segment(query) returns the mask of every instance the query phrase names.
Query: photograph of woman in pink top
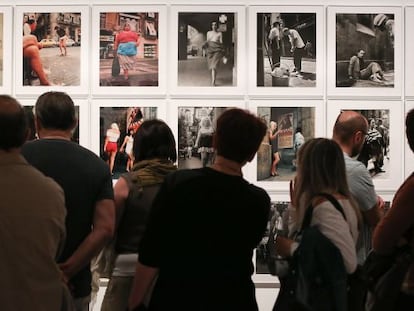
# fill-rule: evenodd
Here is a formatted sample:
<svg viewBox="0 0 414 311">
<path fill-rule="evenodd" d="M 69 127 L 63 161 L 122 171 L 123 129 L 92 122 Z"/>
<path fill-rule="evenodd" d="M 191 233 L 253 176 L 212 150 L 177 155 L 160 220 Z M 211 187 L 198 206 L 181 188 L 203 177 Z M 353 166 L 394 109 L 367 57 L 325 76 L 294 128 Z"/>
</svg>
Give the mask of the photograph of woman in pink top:
<svg viewBox="0 0 414 311">
<path fill-rule="evenodd" d="M 123 29 L 115 38 L 114 49 L 119 60 L 120 66 L 123 71 L 124 79 L 128 80 L 129 77 L 128 74 L 130 70 L 134 70 L 140 39 L 140 35 L 136 32 L 131 30 L 130 24 L 126 23 L 123 28 Z"/>
</svg>

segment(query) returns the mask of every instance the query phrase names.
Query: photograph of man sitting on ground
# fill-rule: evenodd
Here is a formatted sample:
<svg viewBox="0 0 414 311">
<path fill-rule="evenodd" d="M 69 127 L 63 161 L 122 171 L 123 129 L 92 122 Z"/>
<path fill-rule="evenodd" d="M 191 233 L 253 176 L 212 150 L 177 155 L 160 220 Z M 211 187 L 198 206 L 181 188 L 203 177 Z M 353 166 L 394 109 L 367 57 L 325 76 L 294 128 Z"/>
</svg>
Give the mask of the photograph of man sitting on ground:
<svg viewBox="0 0 414 311">
<path fill-rule="evenodd" d="M 336 14 L 336 87 L 394 87 L 394 14 Z"/>
</svg>

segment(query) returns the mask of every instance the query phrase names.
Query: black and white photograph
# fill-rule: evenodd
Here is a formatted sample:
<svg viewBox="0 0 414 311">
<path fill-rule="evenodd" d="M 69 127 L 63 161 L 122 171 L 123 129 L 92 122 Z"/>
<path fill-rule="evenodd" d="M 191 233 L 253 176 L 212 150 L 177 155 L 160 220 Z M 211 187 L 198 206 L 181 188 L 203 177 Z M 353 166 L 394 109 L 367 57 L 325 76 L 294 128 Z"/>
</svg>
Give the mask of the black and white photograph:
<svg viewBox="0 0 414 311">
<path fill-rule="evenodd" d="M 237 49 L 238 43 L 235 34 L 237 32 L 235 20 L 237 14 L 226 12 L 178 12 L 178 33 L 177 37 L 178 43 L 178 86 L 209 86 L 213 87 L 236 86 L 237 82 L 237 76 L 235 68 L 237 67 Z"/>
<path fill-rule="evenodd" d="M 388 191 L 391 189 L 395 189 L 403 182 L 404 174 L 403 168 L 404 154 L 403 138 L 405 130 L 404 127 L 404 121 L 403 102 L 396 100 L 385 100 L 381 101 L 369 100 L 329 100 L 327 104 L 327 137 L 332 137 L 332 131 L 336 120 L 341 111 L 348 110 L 352 110 L 360 113 L 366 118 L 368 126 L 368 130 L 365 136 L 365 141 L 362 149 L 356 159 L 362 162 L 371 176 L 376 190 L 379 191 Z"/>
<path fill-rule="evenodd" d="M 288 215 L 287 210 L 290 202 L 286 201 L 272 201 L 268 220 L 266 230 L 263 235 L 262 239 L 256 249 L 255 256 L 255 274 L 270 274 L 268 266 L 268 252 L 266 246 L 268 239 L 269 233 L 271 229 L 272 225 L 270 224 L 275 224 L 279 234 L 282 236 L 287 236 L 288 232 Z M 276 269 L 281 269 L 286 268 L 286 262 L 281 258 L 280 262 L 276 263 L 277 266 Z"/>
<path fill-rule="evenodd" d="M 257 13 L 257 80 L 256 82 L 258 87 L 316 87 L 316 58 L 317 52 L 316 37 L 316 13 L 292 13 L 270 12 L 268 13 Z"/>
<path fill-rule="evenodd" d="M 369 127 L 365 138 L 365 142 L 361 151 L 357 159 L 365 165 L 373 178 L 388 178 L 390 171 L 390 134 L 390 127 L 389 110 L 384 110 L 376 109 L 374 110 L 355 110 L 363 115 L 368 121 Z"/>
<path fill-rule="evenodd" d="M 374 13 L 368 14 L 336 14 L 336 83 L 337 87 L 394 87 L 394 76 L 395 72 L 394 67 L 394 27 L 394 14 Z"/>
<path fill-rule="evenodd" d="M 265 120 L 268 126 L 268 130 L 259 148 L 257 155 L 257 181 L 289 181 L 296 175 L 296 161 L 297 153 L 301 146 L 308 140 L 315 137 L 315 107 L 257 107 L 257 115 Z"/>
<path fill-rule="evenodd" d="M 217 117 L 228 108 L 222 107 L 178 107 L 178 169 L 188 169 L 199 168 L 209 166 L 214 162 L 215 150 L 213 147 L 213 135 L 215 131 Z"/>
<path fill-rule="evenodd" d="M 328 70 L 328 90 L 330 95 L 381 96 L 397 96 L 401 95 L 402 63 L 403 56 L 402 39 L 402 13 L 401 8 L 395 7 L 329 7 L 327 28 L 328 38 L 327 50 Z"/>
<path fill-rule="evenodd" d="M 99 112 L 99 136 L 100 146 L 99 155 L 108 165 L 114 179 L 118 179 L 121 174 L 132 170 L 134 160 L 132 151 L 133 145 L 134 134 L 138 131 L 140 126 L 144 120 L 153 119 L 157 118 L 157 107 L 137 107 L 100 107 Z"/>
</svg>

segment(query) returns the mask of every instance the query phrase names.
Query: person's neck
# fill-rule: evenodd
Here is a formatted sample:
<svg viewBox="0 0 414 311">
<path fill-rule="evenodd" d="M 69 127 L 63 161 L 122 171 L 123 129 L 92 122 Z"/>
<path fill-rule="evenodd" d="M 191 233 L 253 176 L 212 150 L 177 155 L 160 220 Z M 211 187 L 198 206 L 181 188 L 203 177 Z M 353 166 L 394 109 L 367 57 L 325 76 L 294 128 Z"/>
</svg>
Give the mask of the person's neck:
<svg viewBox="0 0 414 311">
<path fill-rule="evenodd" d="M 71 141 L 72 134 L 70 130 L 64 131 L 66 130 L 47 129 L 43 129 L 38 131 L 38 135 L 40 139 L 59 139 Z"/>
<path fill-rule="evenodd" d="M 238 162 L 227 159 L 221 156 L 217 155 L 211 167 L 213 169 L 222 173 L 235 176 L 243 176 L 242 171 L 242 165 Z"/>
</svg>

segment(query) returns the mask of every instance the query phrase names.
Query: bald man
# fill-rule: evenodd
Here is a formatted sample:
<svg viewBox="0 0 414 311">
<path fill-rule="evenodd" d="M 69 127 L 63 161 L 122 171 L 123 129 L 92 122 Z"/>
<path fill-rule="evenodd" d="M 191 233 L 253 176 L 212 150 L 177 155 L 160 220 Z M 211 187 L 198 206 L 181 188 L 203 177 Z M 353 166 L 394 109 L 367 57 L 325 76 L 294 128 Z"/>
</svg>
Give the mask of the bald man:
<svg viewBox="0 0 414 311">
<path fill-rule="evenodd" d="M 9 311 L 18 310 L 54 311 L 59 310 L 71 299 L 70 294 L 61 277 L 61 273 L 55 259 L 59 254 L 65 240 L 65 221 L 66 213 L 63 190 L 51 179 L 46 177 L 40 172 L 28 164 L 20 154 L 20 148 L 25 141 L 28 134 L 26 117 L 23 107 L 12 97 L 5 95 L 0 95 L 0 234 L 1 245 L 0 260 L 0 273 L 3 285 L 0 291 L 1 310 Z"/>
<path fill-rule="evenodd" d="M 362 149 L 369 127 L 367 119 L 361 114 L 355 111 L 342 111 L 338 117 L 335 123 L 333 131 L 333 138 L 340 146 L 344 154 L 348 181 L 351 194 L 357 203 L 362 214 L 364 222 L 364 226 L 361 235 L 361 242 L 358 249 L 358 263 L 362 264 L 365 260 L 368 252 L 371 248 L 371 234 L 372 230 L 380 220 L 382 216 L 384 202 L 376 193 L 372 179 L 367 169 L 362 162 L 355 159 Z"/>
</svg>

